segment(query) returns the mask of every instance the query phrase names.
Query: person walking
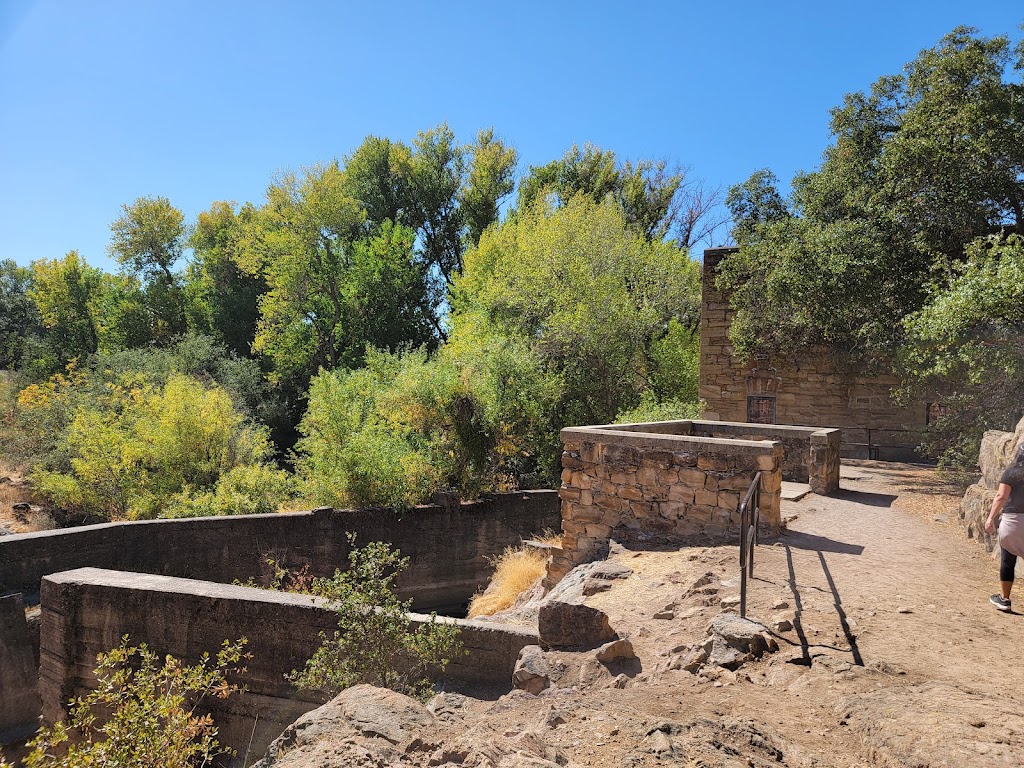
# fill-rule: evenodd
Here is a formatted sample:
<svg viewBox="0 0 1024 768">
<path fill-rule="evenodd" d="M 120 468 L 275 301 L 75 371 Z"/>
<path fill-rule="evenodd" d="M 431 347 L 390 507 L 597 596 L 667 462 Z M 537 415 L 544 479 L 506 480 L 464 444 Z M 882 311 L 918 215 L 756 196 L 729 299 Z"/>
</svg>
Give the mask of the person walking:
<svg viewBox="0 0 1024 768">
<path fill-rule="evenodd" d="M 1000 594 L 991 595 L 990 601 L 998 610 L 1007 612 L 1011 611 L 1010 595 L 1014 579 L 1014 574 L 1017 557 L 1024 557 L 1024 442 L 1018 448 L 1012 461 L 1001 477 L 990 513 L 985 523 L 985 531 L 990 534 L 996 534 L 996 521 L 999 517 L 998 530 L 998 540 L 1000 548 Z"/>
</svg>

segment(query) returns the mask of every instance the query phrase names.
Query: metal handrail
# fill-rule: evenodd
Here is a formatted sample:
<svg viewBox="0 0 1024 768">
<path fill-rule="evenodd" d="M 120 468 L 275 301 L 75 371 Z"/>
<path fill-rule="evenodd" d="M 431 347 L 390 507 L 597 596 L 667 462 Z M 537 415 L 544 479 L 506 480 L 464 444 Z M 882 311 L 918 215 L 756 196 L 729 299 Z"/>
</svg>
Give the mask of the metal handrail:
<svg viewBox="0 0 1024 768">
<path fill-rule="evenodd" d="M 755 475 L 739 506 L 740 520 L 740 565 L 741 569 L 740 590 L 740 616 L 745 618 L 746 608 L 747 580 L 753 577 L 754 567 L 754 549 L 757 543 L 757 533 L 759 518 L 759 508 L 761 473 L 759 470 Z"/>
</svg>

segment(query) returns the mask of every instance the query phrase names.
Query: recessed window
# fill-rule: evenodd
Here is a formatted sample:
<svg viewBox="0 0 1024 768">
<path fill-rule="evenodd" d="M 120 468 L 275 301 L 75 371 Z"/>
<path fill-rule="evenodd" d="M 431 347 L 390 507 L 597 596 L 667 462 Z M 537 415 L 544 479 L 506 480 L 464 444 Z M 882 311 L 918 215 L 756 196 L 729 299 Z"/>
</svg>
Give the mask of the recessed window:
<svg viewBox="0 0 1024 768">
<path fill-rule="evenodd" d="M 748 396 L 747 401 L 747 423 L 776 424 L 776 397 L 772 396 Z"/>
</svg>

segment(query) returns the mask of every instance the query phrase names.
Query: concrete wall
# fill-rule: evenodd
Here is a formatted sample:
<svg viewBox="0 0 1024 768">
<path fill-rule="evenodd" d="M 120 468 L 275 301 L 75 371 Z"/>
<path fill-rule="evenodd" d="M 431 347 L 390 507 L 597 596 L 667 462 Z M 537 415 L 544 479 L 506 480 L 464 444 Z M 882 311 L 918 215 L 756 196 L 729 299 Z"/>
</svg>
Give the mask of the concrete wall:
<svg viewBox="0 0 1024 768">
<path fill-rule="evenodd" d="M 873 375 L 863 375 L 841 369 L 825 350 L 811 351 L 794 360 L 770 359 L 743 365 L 735 358 L 728 331 L 734 315 L 728 304 L 728 297 L 715 288 L 716 270 L 720 260 L 736 249 L 717 248 L 704 251 L 700 351 L 699 396 L 709 404 L 705 416 L 709 419 L 736 422 L 748 422 L 747 396 L 774 398 L 777 424 L 824 425 L 842 429 L 843 455 L 852 458 L 877 458 L 885 460 L 911 460 L 917 458 L 918 434 L 927 424 L 927 403 L 918 402 L 902 405 L 893 401 L 892 392 L 901 382 L 890 370 Z"/>
<path fill-rule="evenodd" d="M 335 615 L 308 596 L 169 577 L 85 568 L 44 577 L 41 592 L 42 617 L 40 687 L 44 717 L 49 723 L 63 717 L 65 702 L 94 686 L 93 670 L 97 653 L 118 645 L 125 634 L 134 645 L 145 641 L 154 650 L 194 663 L 204 651 L 213 654 L 224 640 L 246 636 L 251 657 L 238 681 L 247 687 L 247 693 L 216 701 L 210 709 L 220 730 L 220 741 L 238 751 L 238 766 L 252 737 L 252 754 L 259 755 L 295 718 L 323 702 L 312 696 L 299 694 L 283 675 L 301 667 L 319 644 L 319 633 L 336 630 Z M 469 620 L 443 619 L 461 626 L 463 643 L 469 654 L 452 664 L 448 672 L 454 679 L 508 685 L 521 647 L 540 642 L 536 634 L 521 628 Z M 413 621 L 426 621 L 427 617 L 413 614 Z"/>
<path fill-rule="evenodd" d="M 599 556 L 612 537 L 707 537 L 718 539 L 739 531 L 738 505 L 757 472 L 761 472 L 760 511 L 763 524 L 776 529 L 780 524 L 783 445 L 776 441 L 703 438 L 672 434 L 672 421 L 646 425 L 630 425 L 624 431 L 615 426 L 583 427 L 562 430 L 562 542 L 550 560 L 544 585 L 550 588 L 575 566 Z"/>
<path fill-rule="evenodd" d="M 25 617 L 24 606 L 18 595 L 0 596 L 0 744 L 9 743 L 24 737 L 35 729 L 40 710 L 39 698 L 36 689 L 37 671 L 33 649 Z"/>
<path fill-rule="evenodd" d="M 381 509 L 352 511 L 323 509 L 309 512 L 115 523 L 0 537 L 0 590 L 36 593 L 43 575 L 86 566 L 149 573 L 228 583 L 270 574 L 266 561 L 269 556 L 295 570 L 306 564 L 313 575 L 328 575 L 347 564 L 348 544 L 345 532 L 357 533 L 357 545 L 373 541 L 388 541 L 412 559 L 398 586 L 403 598 L 413 598 L 417 610 L 444 610 L 457 607 L 487 582 L 491 572 L 489 558 L 546 528 L 556 528 L 560 523 L 558 494 L 553 490 L 489 495 L 482 500 L 450 506 L 422 506 L 403 514 Z"/>
</svg>

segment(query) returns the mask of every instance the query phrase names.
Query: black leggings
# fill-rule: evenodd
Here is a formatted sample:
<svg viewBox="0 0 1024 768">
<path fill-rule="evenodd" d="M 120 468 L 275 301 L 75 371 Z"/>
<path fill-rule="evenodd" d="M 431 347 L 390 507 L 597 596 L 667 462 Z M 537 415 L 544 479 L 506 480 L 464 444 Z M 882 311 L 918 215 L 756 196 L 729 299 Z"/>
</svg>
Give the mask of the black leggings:
<svg viewBox="0 0 1024 768">
<path fill-rule="evenodd" d="M 1017 556 L 1008 552 L 1001 548 L 1000 571 L 1000 581 L 1005 582 L 1013 582 L 1015 567 Z"/>
</svg>

